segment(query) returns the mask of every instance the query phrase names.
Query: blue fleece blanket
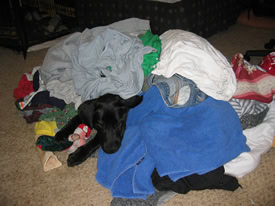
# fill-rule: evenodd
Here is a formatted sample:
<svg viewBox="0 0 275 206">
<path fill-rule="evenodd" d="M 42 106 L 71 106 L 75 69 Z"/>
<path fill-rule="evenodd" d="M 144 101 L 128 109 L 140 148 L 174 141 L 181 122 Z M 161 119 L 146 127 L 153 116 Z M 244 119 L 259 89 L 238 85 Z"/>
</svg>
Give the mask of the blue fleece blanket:
<svg viewBox="0 0 275 206">
<path fill-rule="evenodd" d="M 154 193 L 154 188 L 151 181 L 151 175 L 154 168 L 156 168 L 160 176 L 168 175 L 174 181 L 185 176 L 196 173 L 201 174 L 211 171 L 223 165 L 238 156 L 239 154 L 250 150 L 246 143 L 246 139 L 243 134 L 239 118 L 237 114 L 228 102 L 217 100 L 209 97 L 203 102 L 195 106 L 180 108 L 168 108 L 163 101 L 157 88 L 153 85 L 144 95 L 144 99 L 142 103 L 134 109 L 130 110 L 127 122 L 127 127 L 121 147 L 115 154 L 105 154 L 100 148 L 97 165 L 98 169 L 96 177 L 98 182 L 105 187 L 109 189 L 114 197 L 133 198 L 141 198 L 145 199 L 148 195 Z"/>
</svg>

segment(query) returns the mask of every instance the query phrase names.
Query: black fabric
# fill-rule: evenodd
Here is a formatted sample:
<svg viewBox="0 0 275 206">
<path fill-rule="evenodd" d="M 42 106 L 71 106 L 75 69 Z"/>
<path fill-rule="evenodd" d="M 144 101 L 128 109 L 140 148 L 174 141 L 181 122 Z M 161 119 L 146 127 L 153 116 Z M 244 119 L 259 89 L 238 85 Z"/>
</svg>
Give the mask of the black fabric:
<svg viewBox="0 0 275 206">
<path fill-rule="evenodd" d="M 34 74 L 33 77 L 33 87 L 34 91 L 37 91 L 40 87 L 40 83 L 39 82 L 40 74 L 38 69 Z"/>
<path fill-rule="evenodd" d="M 222 166 L 220 167 L 207 173 L 201 175 L 195 174 L 193 174 L 189 176 L 184 177 L 174 182 L 167 176 L 160 177 L 156 169 L 154 169 L 154 170 L 151 177 L 152 181 L 153 184 L 156 189 L 160 191 L 166 191 L 170 190 L 176 192 L 176 193 L 185 194 L 192 190 L 216 189 L 221 189 L 230 191 L 234 191 L 241 186 L 238 182 L 238 180 L 234 177 L 224 174 L 224 167 Z"/>
<path fill-rule="evenodd" d="M 67 141 L 61 144 L 55 140 L 55 137 L 46 135 L 42 135 L 40 136 L 39 136 L 35 144 L 42 150 L 45 151 L 62 151 L 68 149 L 71 145 L 72 147 L 73 142 L 72 142 L 67 139 Z"/>
<path fill-rule="evenodd" d="M 30 106 L 34 107 L 38 105 L 39 104 L 48 104 L 56 107 L 63 110 L 66 105 L 65 101 L 61 99 L 54 97 L 50 96 L 50 92 L 47 90 L 39 92 L 31 99 Z"/>
</svg>

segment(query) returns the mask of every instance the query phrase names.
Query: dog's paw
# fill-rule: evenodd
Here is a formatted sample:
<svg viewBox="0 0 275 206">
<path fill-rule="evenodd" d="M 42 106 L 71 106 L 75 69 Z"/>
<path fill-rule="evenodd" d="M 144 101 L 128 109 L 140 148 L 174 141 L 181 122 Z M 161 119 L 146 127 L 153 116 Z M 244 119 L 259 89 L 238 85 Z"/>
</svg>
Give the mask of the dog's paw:
<svg viewBox="0 0 275 206">
<path fill-rule="evenodd" d="M 87 158 L 82 154 L 81 149 L 78 148 L 75 152 L 70 154 L 67 160 L 67 163 L 68 167 L 72 167 L 80 164 L 86 160 Z"/>
<path fill-rule="evenodd" d="M 82 163 L 90 157 L 100 146 L 99 142 L 97 137 L 95 137 L 95 138 L 91 140 L 84 145 L 80 147 L 74 152 L 70 154 L 67 160 L 67 164 L 70 168 L 71 167 L 78 165 Z"/>
<path fill-rule="evenodd" d="M 68 140 L 68 136 L 65 135 L 65 133 L 64 135 L 62 131 L 58 131 L 60 132 L 57 132 L 55 136 L 55 140 L 57 143 L 61 143 L 67 141 Z"/>
</svg>

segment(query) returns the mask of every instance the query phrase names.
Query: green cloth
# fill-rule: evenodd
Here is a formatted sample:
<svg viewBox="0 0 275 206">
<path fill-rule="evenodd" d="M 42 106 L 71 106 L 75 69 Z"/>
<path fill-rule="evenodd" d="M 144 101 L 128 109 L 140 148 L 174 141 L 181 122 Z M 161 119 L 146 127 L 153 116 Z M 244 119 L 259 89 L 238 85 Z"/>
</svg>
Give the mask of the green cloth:
<svg viewBox="0 0 275 206">
<path fill-rule="evenodd" d="M 159 61 L 159 59 L 161 51 L 161 41 L 158 35 L 153 35 L 150 30 L 147 30 L 145 34 L 142 36 L 140 38 L 145 46 L 150 46 L 156 49 L 156 52 L 152 52 L 144 55 L 144 59 L 142 65 L 142 67 L 144 71 L 144 76 L 148 76 L 156 67 L 156 65 Z"/>
<path fill-rule="evenodd" d="M 49 112 L 45 114 L 40 115 L 39 120 L 42 121 L 56 121 L 57 127 L 57 128 L 62 129 L 76 114 L 77 116 L 77 111 L 75 108 L 74 103 L 69 103 L 71 104 L 67 104 L 63 110 L 59 109 L 60 108 L 55 107 Z"/>
<path fill-rule="evenodd" d="M 69 148 L 69 147 L 74 143 L 68 140 L 63 143 L 60 143 L 56 142 L 55 137 L 46 135 L 42 135 L 40 136 L 39 136 L 36 142 L 36 146 L 40 148 L 41 150 L 46 151 L 62 151 Z"/>
</svg>

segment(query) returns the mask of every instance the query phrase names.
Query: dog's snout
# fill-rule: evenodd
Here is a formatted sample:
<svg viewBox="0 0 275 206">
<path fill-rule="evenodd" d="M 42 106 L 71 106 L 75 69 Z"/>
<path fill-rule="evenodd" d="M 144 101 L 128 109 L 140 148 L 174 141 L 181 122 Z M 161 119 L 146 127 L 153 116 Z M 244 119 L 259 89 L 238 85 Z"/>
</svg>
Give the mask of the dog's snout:
<svg viewBox="0 0 275 206">
<path fill-rule="evenodd" d="M 118 151 L 120 147 L 121 143 L 120 145 L 120 142 L 116 141 L 118 142 L 114 142 L 110 144 L 105 144 L 102 148 L 104 152 L 108 154 L 112 154 Z"/>
<path fill-rule="evenodd" d="M 118 151 L 119 148 L 118 148 L 104 149 L 103 147 L 103 151 L 108 154 L 112 154 Z"/>
</svg>

